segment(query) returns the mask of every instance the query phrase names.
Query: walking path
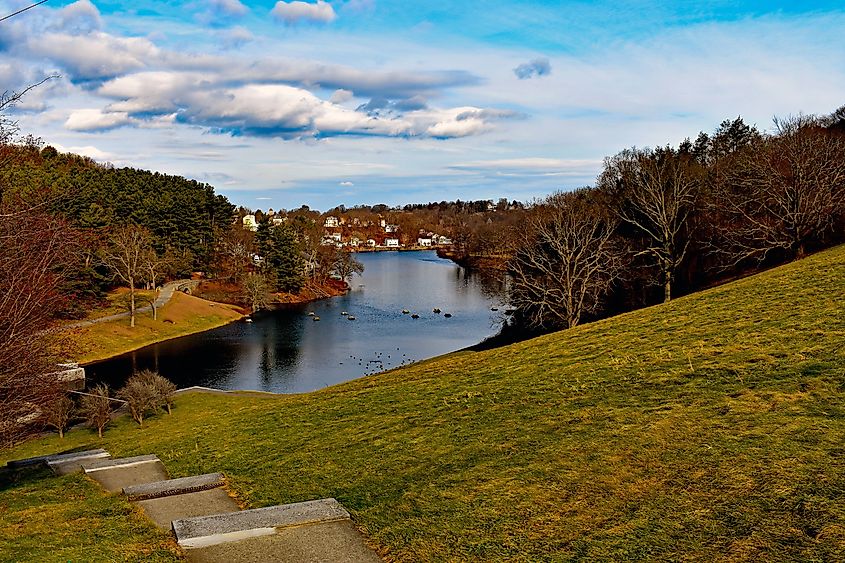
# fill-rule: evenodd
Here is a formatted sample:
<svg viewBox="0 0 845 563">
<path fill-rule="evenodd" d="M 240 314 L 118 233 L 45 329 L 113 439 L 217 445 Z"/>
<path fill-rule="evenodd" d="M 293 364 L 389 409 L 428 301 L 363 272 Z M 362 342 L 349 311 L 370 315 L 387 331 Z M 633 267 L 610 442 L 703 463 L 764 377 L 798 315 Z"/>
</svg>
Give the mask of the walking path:
<svg viewBox="0 0 845 563">
<path fill-rule="evenodd" d="M 168 303 L 176 291 L 182 291 L 186 289 L 192 290 L 199 284 L 199 280 L 182 279 L 169 282 L 160 287 L 157 297 L 154 302 L 155 309 L 158 309 Z M 89 326 L 98 323 L 122 319 L 129 318 L 130 312 L 125 312 L 63 325 L 57 328 L 60 330 Z M 136 314 L 151 311 L 153 306 L 148 305 L 136 308 Z"/>
<path fill-rule="evenodd" d="M 225 489 L 225 478 L 220 472 L 171 480 L 162 462 L 154 454 L 114 459 L 103 449 L 11 461 L 6 464 L 13 470 L 45 464 L 59 475 L 82 471 L 112 493 L 122 492 L 130 501 L 139 505 L 146 516 L 162 529 L 172 530 L 179 545 L 184 549 L 188 561 L 196 563 L 245 563 L 250 562 L 321 563 L 378 563 L 382 560 L 366 545 L 363 537 L 352 522 L 349 514 L 334 498 L 329 498 L 243 511 Z"/>
</svg>

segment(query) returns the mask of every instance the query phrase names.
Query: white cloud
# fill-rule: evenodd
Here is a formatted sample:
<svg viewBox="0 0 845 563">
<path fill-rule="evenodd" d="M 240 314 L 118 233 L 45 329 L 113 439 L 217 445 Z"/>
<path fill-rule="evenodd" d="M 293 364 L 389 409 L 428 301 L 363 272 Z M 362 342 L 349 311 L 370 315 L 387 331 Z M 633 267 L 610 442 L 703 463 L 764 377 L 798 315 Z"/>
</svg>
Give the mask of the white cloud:
<svg viewBox="0 0 845 563">
<path fill-rule="evenodd" d="M 525 158 L 498 159 L 471 161 L 451 165 L 450 168 L 455 170 L 485 172 L 503 175 L 567 176 L 573 176 L 580 177 L 595 173 L 601 166 L 602 160 L 578 159 L 561 159 L 537 157 L 523 157 Z"/>
<path fill-rule="evenodd" d="M 103 151 L 96 147 L 91 145 L 83 146 L 76 146 L 66 147 L 60 144 L 53 144 L 52 146 L 58 151 L 64 153 L 70 153 L 88 157 L 99 162 L 111 162 L 115 160 L 116 156 L 110 152 Z"/>
<path fill-rule="evenodd" d="M 50 59 L 69 69 L 72 74 L 71 79 L 86 80 L 112 77 L 128 72 L 144 68 L 148 63 L 161 55 L 160 50 L 147 39 L 117 37 L 101 32 L 94 32 L 87 35 L 76 36 L 63 33 L 50 33 L 28 39 L 27 46 L 30 52 Z"/>
<path fill-rule="evenodd" d="M 336 19 L 336 14 L 332 6 L 323 0 L 318 0 L 314 4 L 296 0 L 289 2 L 279 0 L 275 5 L 271 12 L 276 19 L 282 21 L 287 25 L 295 25 L 301 22 L 330 23 Z"/>
<path fill-rule="evenodd" d="M 126 112 L 103 113 L 100 109 L 80 109 L 72 112 L 69 116 L 65 123 L 65 128 L 72 131 L 89 132 L 95 132 L 108 130 L 123 126 L 132 124 L 133 121 Z"/>
<path fill-rule="evenodd" d="M 284 84 L 265 84 L 253 83 L 231 86 L 225 77 L 214 73 L 157 71 L 132 74 L 108 81 L 97 90 L 98 95 L 116 100 L 106 107 L 109 112 L 139 115 L 146 120 L 152 115 L 175 115 L 175 121 L 193 124 L 220 131 L 257 136 L 272 136 L 284 138 L 301 138 L 343 135 L 392 136 L 449 138 L 469 136 L 489 131 L 493 122 L 515 116 L 513 112 L 467 107 L 444 109 L 424 109 L 377 115 L 347 108 L 335 102 L 322 99 L 306 89 Z M 338 96 L 336 91 L 331 99 L 336 100 Z"/>
<path fill-rule="evenodd" d="M 340 186 L 345 187 L 350 187 L 354 186 L 354 183 L 350 181 L 343 181 L 339 183 Z"/>
<path fill-rule="evenodd" d="M 58 13 L 58 25 L 61 30 L 75 34 L 87 33 L 93 31 L 100 30 L 102 26 L 102 21 L 99 10 L 96 7 L 90 0 L 79 0 L 62 8 Z"/>
<path fill-rule="evenodd" d="M 209 7 L 223 14 L 230 16 L 243 16 L 250 10 L 243 3 L 238 0 L 206 0 Z"/>
<path fill-rule="evenodd" d="M 338 89 L 331 95 L 330 101 L 335 104 L 341 104 L 353 99 L 354 95 L 353 91 L 342 89 Z"/>
<path fill-rule="evenodd" d="M 240 47 L 254 40 L 254 36 L 247 28 L 240 26 L 236 26 L 221 33 L 226 48 L 235 48 Z"/>
</svg>

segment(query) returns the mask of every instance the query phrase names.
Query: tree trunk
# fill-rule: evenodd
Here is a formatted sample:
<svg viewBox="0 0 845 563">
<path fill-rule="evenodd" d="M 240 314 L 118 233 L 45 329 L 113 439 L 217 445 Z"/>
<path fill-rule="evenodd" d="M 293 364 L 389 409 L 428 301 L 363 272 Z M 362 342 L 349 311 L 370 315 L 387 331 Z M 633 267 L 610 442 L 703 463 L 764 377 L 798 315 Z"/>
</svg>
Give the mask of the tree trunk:
<svg viewBox="0 0 845 563">
<path fill-rule="evenodd" d="M 664 294 L 664 303 L 669 302 L 671 299 L 672 275 L 672 271 L 665 271 Z"/>
<path fill-rule="evenodd" d="M 130 327 L 135 328 L 135 295 L 134 280 L 130 278 Z"/>
<path fill-rule="evenodd" d="M 60 439 L 63 439 L 64 437 L 64 432 L 63 428 L 59 428 L 58 430 L 60 437 Z"/>
<path fill-rule="evenodd" d="M 99 438 L 103 439 L 103 428 L 100 426 L 98 426 L 98 434 Z"/>
</svg>

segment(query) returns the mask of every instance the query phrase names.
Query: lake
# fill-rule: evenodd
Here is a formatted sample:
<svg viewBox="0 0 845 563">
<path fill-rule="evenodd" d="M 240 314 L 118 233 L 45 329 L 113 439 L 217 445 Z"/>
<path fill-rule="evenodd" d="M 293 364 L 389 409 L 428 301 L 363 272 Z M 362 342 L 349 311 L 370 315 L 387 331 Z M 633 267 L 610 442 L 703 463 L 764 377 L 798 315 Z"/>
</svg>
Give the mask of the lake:
<svg viewBox="0 0 845 563">
<path fill-rule="evenodd" d="M 491 310 L 502 306 L 501 284 L 488 276 L 470 272 L 448 260 L 437 257 L 434 251 L 415 252 L 369 252 L 355 255 L 366 266 L 363 275 L 353 277 L 349 294 L 310 303 L 290 306 L 256 315 L 253 322 L 240 321 L 213 330 L 159 343 L 107 360 L 86 366 L 89 381 L 109 383 L 112 387 L 120 386 L 134 370 L 154 369 L 182 388 L 197 385 L 225 389 L 255 390 L 288 393 L 306 392 L 465 348 L 497 333 L 502 324 L 501 313 Z M 419 316 L 418 320 L 402 312 L 403 308 Z M 343 311 L 356 318 L 350 321 Z M 436 308 L 443 310 L 439 315 L 432 311 Z M 316 322 L 310 312 L 321 319 Z"/>
</svg>

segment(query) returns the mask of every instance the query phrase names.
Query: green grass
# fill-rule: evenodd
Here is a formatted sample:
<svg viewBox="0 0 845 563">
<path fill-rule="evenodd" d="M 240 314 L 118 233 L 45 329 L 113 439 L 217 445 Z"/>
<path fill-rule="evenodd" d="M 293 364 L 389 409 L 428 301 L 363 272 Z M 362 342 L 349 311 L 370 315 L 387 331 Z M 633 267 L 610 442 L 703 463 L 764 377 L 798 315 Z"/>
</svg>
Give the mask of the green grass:
<svg viewBox="0 0 845 563">
<path fill-rule="evenodd" d="M 172 561 L 179 558 L 179 550 L 170 536 L 158 530 L 127 501 L 121 497 L 106 494 L 95 483 L 80 475 L 55 477 L 46 469 L 0 475 L 0 561 L 76 561 L 80 562 L 107 561 Z"/>
<path fill-rule="evenodd" d="M 175 476 L 223 470 L 242 500 L 254 507 L 332 496 L 343 503 L 383 556 L 394 561 L 580 561 L 612 560 L 845 561 L 845 246 L 778 269 L 655 307 L 491 351 L 457 354 L 305 395 L 261 398 L 197 394 L 181 397 L 172 416 L 158 416 L 140 429 L 123 419 L 100 441 L 88 430 L 32 441 L 0 456 L 14 458 L 75 447 L 105 446 L 115 455 L 157 453 Z M 24 510 L 0 512 L 0 528 L 7 530 L 13 518 L 20 530 L 40 524 Z M 18 506 L 36 506 L 26 492 L 12 492 Z M 126 545 L 144 543 L 140 534 L 125 532 Z"/>
</svg>

